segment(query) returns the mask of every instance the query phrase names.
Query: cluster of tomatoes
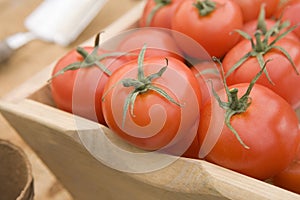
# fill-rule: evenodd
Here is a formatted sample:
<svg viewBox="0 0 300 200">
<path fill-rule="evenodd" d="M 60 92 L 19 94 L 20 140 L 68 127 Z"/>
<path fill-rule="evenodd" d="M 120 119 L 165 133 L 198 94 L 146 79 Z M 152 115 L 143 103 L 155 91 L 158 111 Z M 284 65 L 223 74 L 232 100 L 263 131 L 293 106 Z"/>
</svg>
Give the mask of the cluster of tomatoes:
<svg viewBox="0 0 300 200">
<path fill-rule="evenodd" d="M 104 45 L 99 45 L 99 35 L 97 35 L 94 47 L 80 47 L 71 51 L 60 59 L 54 68 L 50 84 L 53 98 L 58 108 L 92 120 L 107 126 L 116 134 L 131 144 L 145 150 L 161 152 L 198 159 L 203 159 L 252 177 L 262 180 L 270 179 L 278 186 L 300 193 L 300 134 L 296 110 L 300 105 L 300 74 L 300 33 L 298 12 L 300 7 L 300 0 L 283 2 L 276 0 L 247 1 L 243 0 L 148 0 L 139 22 L 141 28 L 128 31 Z"/>
</svg>

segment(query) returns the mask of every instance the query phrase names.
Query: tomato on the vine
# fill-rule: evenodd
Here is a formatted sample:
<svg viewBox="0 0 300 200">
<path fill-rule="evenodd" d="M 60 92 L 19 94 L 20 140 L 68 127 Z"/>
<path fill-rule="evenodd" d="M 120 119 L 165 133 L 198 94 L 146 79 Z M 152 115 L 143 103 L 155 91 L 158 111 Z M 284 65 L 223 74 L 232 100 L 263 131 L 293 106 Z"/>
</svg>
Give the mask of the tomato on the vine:
<svg viewBox="0 0 300 200">
<path fill-rule="evenodd" d="M 122 53 L 112 52 L 108 52 L 97 47 L 87 46 L 85 47 L 79 47 L 70 51 L 59 59 L 52 70 L 52 77 L 50 81 L 50 84 L 52 96 L 55 103 L 58 108 L 100 123 L 105 124 L 102 112 L 101 102 L 101 98 L 104 86 L 110 74 L 128 60 L 126 56 L 122 56 Z"/>
<path fill-rule="evenodd" d="M 212 101 L 208 101 L 206 105 L 201 110 L 201 119 L 198 133 L 199 139 L 201 145 L 200 156 L 211 162 L 227 168 L 258 179 L 264 180 L 274 176 L 287 167 L 295 155 L 300 139 L 300 135 L 298 129 L 298 119 L 292 107 L 281 97 L 269 89 L 258 84 L 254 85 L 249 96 L 245 99 L 245 95 L 250 83 L 242 83 L 229 86 L 229 90 L 232 96 L 228 99 L 226 90 L 217 91 L 218 95 L 223 102 L 221 105 L 217 98 L 212 97 Z M 218 129 L 215 127 L 210 127 L 210 121 L 219 118 L 229 123 L 236 132 L 234 133 L 230 127 L 225 125 Z M 229 119 L 224 113 L 222 106 L 227 107 L 226 114 L 233 114 Z M 244 104 L 239 104 L 236 100 L 244 98 Z M 231 100 L 228 105 L 227 99 Z"/>
<path fill-rule="evenodd" d="M 182 0 L 147 0 L 146 4 L 143 11 L 142 15 L 139 21 L 139 26 L 142 27 L 149 27 L 147 26 L 155 27 L 159 27 L 171 29 L 171 21 L 179 2 L 184 1 Z"/>
<path fill-rule="evenodd" d="M 300 66 L 300 41 L 283 36 L 288 32 L 272 37 L 262 36 L 260 32 L 256 32 L 254 38 L 248 37 L 251 39 L 241 41 L 227 53 L 223 60 L 224 69 L 227 74 L 227 80 L 229 85 L 245 82 L 249 82 L 255 74 L 259 71 L 266 60 L 270 60 L 262 77 L 258 81 L 258 82 L 274 91 L 281 96 L 295 108 L 299 106 L 300 92 L 297 85 L 300 85 L 300 78 L 299 74 Z"/>
<path fill-rule="evenodd" d="M 203 46 L 211 56 L 222 57 L 238 42 L 240 35 L 234 32 L 235 29 L 241 29 L 243 24 L 241 9 L 236 3 L 231 0 L 206 0 L 202 1 L 192 0 L 185 0 L 180 3 L 173 17 L 172 24 L 172 29 L 185 34 L 193 39 Z M 197 53 L 187 45 L 183 44 L 178 44 L 190 57 L 197 57 Z"/>
<path fill-rule="evenodd" d="M 199 114 L 201 98 L 201 92 L 196 79 L 188 67 L 181 61 L 175 58 L 171 57 L 154 56 L 145 58 L 145 47 L 140 51 L 138 62 L 133 61 L 116 70 L 109 79 L 104 90 L 105 94 L 102 103 L 104 116 L 108 126 L 118 135 L 126 141 L 133 145 L 146 150 L 156 150 L 168 148 L 179 142 L 186 140 L 186 144 L 180 146 L 181 149 L 173 149 L 171 153 L 175 151 L 181 155 L 188 147 L 193 140 L 196 134 L 199 121 Z M 187 137 L 191 137 L 188 139 L 182 139 Z"/>
<path fill-rule="evenodd" d="M 266 36 L 267 33 L 268 35 L 270 31 L 272 31 L 271 36 L 274 37 L 283 34 L 288 31 L 289 27 L 289 23 L 288 21 L 284 21 L 281 19 L 276 20 L 270 18 L 266 18 L 266 15 L 265 6 L 262 6 L 259 15 L 257 19 L 251 20 L 245 23 L 244 24 L 241 30 L 251 36 L 255 37 L 256 32 L 259 31 L 262 33 L 262 36 Z M 289 33 L 284 36 L 286 38 L 296 39 L 294 40 L 299 40 L 295 33 L 291 32 L 287 32 Z M 240 38 L 243 39 L 245 38 Z"/>
</svg>

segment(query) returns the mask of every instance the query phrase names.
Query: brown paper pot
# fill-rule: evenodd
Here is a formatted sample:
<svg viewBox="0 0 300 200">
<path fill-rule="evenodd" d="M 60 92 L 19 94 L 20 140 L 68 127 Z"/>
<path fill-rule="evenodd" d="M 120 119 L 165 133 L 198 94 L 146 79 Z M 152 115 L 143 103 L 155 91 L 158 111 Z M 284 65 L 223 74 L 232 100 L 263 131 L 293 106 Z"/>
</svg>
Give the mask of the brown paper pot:
<svg viewBox="0 0 300 200">
<path fill-rule="evenodd" d="M 24 152 L 18 147 L 9 142 L 4 140 L 0 140 L 0 200 L 32 200 L 34 195 L 33 177 L 32 176 L 31 166 Z"/>
</svg>

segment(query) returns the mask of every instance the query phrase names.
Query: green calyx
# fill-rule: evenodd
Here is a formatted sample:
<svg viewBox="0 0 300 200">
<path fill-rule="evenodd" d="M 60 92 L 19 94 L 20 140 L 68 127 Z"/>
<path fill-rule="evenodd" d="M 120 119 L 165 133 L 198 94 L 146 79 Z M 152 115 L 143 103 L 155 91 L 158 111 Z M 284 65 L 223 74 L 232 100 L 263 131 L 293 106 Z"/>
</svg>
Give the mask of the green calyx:
<svg viewBox="0 0 300 200">
<path fill-rule="evenodd" d="M 152 22 L 153 18 L 157 12 L 157 11 L 166 6 L 172 3 L 172 0 L 155 0 L 155 4 L 156 4 L 150 12 L 148 16 L 147 17 L 146 22 L 146 26 L 150 26 L 151 22 Z"/>
<path fill-rule="evenodd" d="M 162 89 L 158 87 L 153 84 L 153 80 L 154 80 L 162 76 L 166 70 L 168 65 L 168 61 L 166 58 L 166 66 L 162 67 L 157 73 L 150 74 L 149 76 L 145 76 L 144 71 L 144 66 L 143 62 L 146 49 L 146 45 L 144 45 L 138 56 L 138 70 L 137 79 L 127 78 L 122 80 L 114 85 L 113 87 L 120 83 L 125 87 L 133 87 L 133 89 L 129 94 L 126 99 L 123 108 L 122 128 L 125 124 L 126 114 L 129 110 L 132 117 L 133 115 L 134 117 L 134 107 L 135 101 L 138 95 L 148 92 L 150 90 L 155 92 L 169 101 L 174 104 L 181 107 L 182 105 L 175 100 L 166 92 Z M 103 102 L 105 99 L 105 97 L 107 93 L 105 93 L 102 98 Z M 106 91 L 109 92 L 111 88 L 110 88 Z"/>
<path fill-rule="evenodd" d="M 206 16 L 208 15 L 216 9 L 216 3 L 214 1 L 208 0 L 197 0 L 197 2 L 193 4 L 197 9 L 199 13 L 200 16 Z"/>
<path fill-rule="evenodd" d="M 283 29 L 288 27 L 290 23 L 286 22 L 277 21 L 273 27 L 268 30 L 266 26 L 265 17 L 264 7 L 262 7 L 259 17 L 256 31 L 253 37 L 246 33 L 240 30 L 236 30 L 241 36 L 250 41 L 252 48 L 252 50 L 241 57 L 241 59 L 230 68 L 225 76 L 227 77 L 231 74 L 237 69 L 248 59 L 255 56 L 261 68 L 263 68 L 265 61 L 263 56 L 272 50 L 275 49 L 279 51 L 288 59 L 297 75 L 299 74 L 294 62 L 288 52 L 282 47 L 277 45 L 277 42 L 291 32 L 297 27 L 294 26 L 281 33 L 280 33 Z M 269 75 L 267 70 L 265 68 L 264 72 L 270 83 L 274 84 Z M 272 36 L 275 39 L 270 40 Z"/>
<path fill-rule="evenodd" d="M 74 62 L 60 70 L 55 74 L 53 75 L 49 81 L 58 76 L 65 73 L 67 71 L 73 70 L 77 70 L 81 68 L 88 68 L 94 66 L 96 66 L 100 68 L 103 72 L 109 76 L 111 75 L 111 72 L 101 61 L 109 57 L 116 57 L 121 56 L 127 54 L 120 52 L 104 53 L 98 56 L 100 32 L 96 35 L 94 47 L 92 53 L 88 53 L 85 49 L 81 47 L 77 47 L 76 51 L 82 56 L 83 60 L 82 62 Z"/>
<path fill-rule="evenodd" d="M 265 68 L 268 61 L 264 63 L 263 67 L 259 72 L 252 80 L 249 85 L 246 92 L 245 93 L 242 97 L 238 98 L 238 89 L 236 88 L 229 89 L 226 80 L 221 62 L 218 59 L 214 58 L 213 59 L 219 63 L 221 67 L 221 73 L 226 94 L 227 98 L 226 102 L 222 101 L 214 89 L 212 90 L 213 94 L 217 101 L 220 107 L 224 109 L 225 111 L 225 122 L 226 126 L 230 129 L 240 143 L 244 148 L 249 149 L 249 146 L 246 145 L 241 138 L 238 133 L 231 124 L 231 119 L 234 115 L 239 114 L 246 112 L 248 108 L 251 104 L 251 99 L 250 94 L 252 89 L 259 78 L 264 71 Z"/>
</svg>

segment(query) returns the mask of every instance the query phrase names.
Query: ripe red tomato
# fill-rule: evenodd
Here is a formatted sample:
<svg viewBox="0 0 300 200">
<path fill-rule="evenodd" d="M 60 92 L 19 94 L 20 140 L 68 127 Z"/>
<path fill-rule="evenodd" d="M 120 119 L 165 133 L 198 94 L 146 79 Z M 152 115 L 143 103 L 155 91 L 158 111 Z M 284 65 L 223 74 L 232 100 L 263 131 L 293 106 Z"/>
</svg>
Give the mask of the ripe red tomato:
<svg viewBox="0 0 300 200">
<path fill-rule="evenodd" d="M 171 29 L 171 20 L 179 2 L 184 1 L 182 0 L 158 0 L 160 1 L 154 0 L 148 0 L 144 8 L 143 13 L 139 21 L 139 26 L 141 27 L 145 27 L 149 26 L 154 27 L 159 27 Z"/>
<path fill-rule="evenodd" d="M 199 121 L 199 114 L 201 98 L 201 92 L 196 79 L 188 67 L 181 61 L 172 57 L 167 57 L 168 62 L 164 72 L 161 76 L 152 80 L 150 84 L 140 84 L 136 81 L 134 81 L 136 87 L 130 87 L 123 84 L 117 84 L 125 80 L 132 80 L 141 77 L 140 71 L 144 73 L 144 78 L 156 73 L 166 66 L 166 61 L 165 57 L 157 56 L 145 58 L 142 71 L 137 62 L 133 61 L 116 70 L 109 79 L 104 89 L 105 93 L 102 104 L 104 116 L 108 126 L 118 135 L 126 141 L 133 145 L 146 150 L 151 150 L 170 149 L 165 151 L 178 155 L 182 155 L 192 142 L 196 134 Z M 171 97 L 173 101 L 163 97 L 161 92 L 150 89 L 152 86 L 159 88 Z M 179 148 L 173 148 L 173 144 L 184 142 Z M 132 100 L 128 106 L 128 99 Z M 146 80 L 142 81 L 138 82 L 143 83 L 147 82 Z"/>
<path fill-rule="evenodd" d="M 183 61 L 184 59 L 181 51 L 177 45 L 174 39 L 171 35 L 171 31 L 166 29 L 160 28 L 144 27 L 146 28 L 140 28 L 127 31 L 123 33 L 124 36 L 117 49 L 122 52 L 129 52 L 137 56 L 130 55 L 131 59 L 137 59 L 138 55 L 144 44 L 147 44 L 147 50 L 145 53 L 145 57 L 154 56 L 163 56 L 167 57 L 169 56 L 174 57 Z"/>
<path fill-rule="evenodd" d="M 236 29 L 241 29 L 243 22 L 241 10 L 237 4 L 230 0 L 199 1 L 191 0 L 187 0 L 180 3 L 173 17 L 172 24 L 172 29 L 185 34 L 201 44 L 211 56 L 215 56 L 220 58 L 224 56 L 226 52 L 230 50 L 239 40 L 239 34 L 233 31 Z M 185 52 L 192 57 L 197 57 L 197 53 L 187 45 L 179 43 L 179 45 L 183 50 Z M 211 9 L 204 9 L 209 8 Z"/>
<path fill-rule="evenodd" d="M 288 20 L 291 24 L 291 26 L 297 25 L 298 26 L 294 31 L 294 32 L 300 39 L 300 29 L 299 25 L 300 21 L 300 11 L 299 13 L 300 7 L 300 0 L 290 0 L 276 11 L 275 15 L 279 18 L 280 16 L 282 19 L 283 20 Z"/>
<path fill-rule="evenodd" d="M 270 18 L 275 12 L 277 8 L 280 1 L 281 0 L 232 0 L 234 1 L 241 7 L 243 15 L 244 22 L 246 22 L 257 19 L 257 18 L 259 14 L 260 10 L 262 4 L 265 4 L 266 12 L 266 18 Z"/>
<path fill-rule="evenodd" d="M 281 172 L 275 176 L 272 180 L 273 184 L 280 187 L 291 191 L 296 193 L 300 194 L 300 149 L 299 149 L 295 158 L 286 169 Z"/>
<path fill-rule="evenodd" d="M 270 83 L 270 82 L 264 73 L 257 82 L 269 88 L 274 91 L 281 96 L 286 100 L 295 108 L 299 106 L 300 92 L 297 85 L 300 85 L 300 77 L 295 71 L 292 65 L 285 55 L 279 50 L 274 48 L 266 52 L 261 54 L 264 60 L 270 60 L 266 68 L 268 74 L 274 85 Z M 228 76 L 227 81 L 229 85 L 245 82 L 250 82 L 251 80 L 258 72 L 261 68 L 258 62 L 256 57 L 251 57 L 241 64 L 241 66 L 234 71 Z M 223 66 L 226 73 L 247 53 L 251 51 L 252 49 L 251 43 L 247 40 L 243 40 L 230 50 L 224 58 L 223 62 Z M 296 67 L 299 72 L 300 68 L 300 43 L 293 39 L 283 38 L 277 42 L 275 46 L 279 46 L 284 49 L 288 52 Z"/>
<path fill-rule="evenodd" d="M 100 123 L 105 125 L 105 122 L 102 113 L 101 98 L 104 85 L 108 78 L 108 74 L 104 73 L 98 66 L 94 65 L 87 67 L 74 70 L 69 70 L 56 76 L 56 74 L 69 65 L 75 63 L 79 63 L 78 67 L 85 64 L 81 63 L 85 60 L 75 49 L 69 52 L 60 59 L 56 64 L 52 72 L 52 76 L 55 76 L 50 81 L 53 100 L 58 108 Z M 113 56 L 111 57 L 107 57 L 100 61 L 105 66 L 112 72 L 121 65 L 128 60 L 124 57 Z M 87 54 L 92 52 L 95 47 L 83 47 Z M 108 53 L 100 49 L 97 55 Z M 90 59 L 89 55 L 86 60 Z"/>
<path fill-rule="evenodd" d="M 210 126 L 210 121 L 220 118 L 224 120 L 224 110 L 220 106 L 217 100 L 213 97 L 201 110 L 201 117 L 198 135 L 201 146 L 200 153 L 200 158 L 205 157 L 205 159 L 211 162 L 227 168 L 258 179 L 264 180 L 274 176 L 287 167 L 296 154 L 297 147 L 299 146 L 300 137 L 298 129 L 298 119 L 292 107 L 281 97 L 266 87 L 256 84 L 253 88 L 250 94 L 251 101 L 249 106 L 245 112 L 234 114 L 230 120 L 232 126 L 237 132 L 241 139 L 249 148 L 245 148 L 229 128 L 223 124 L 219 130 L 214 126 Z M 245 93 L 248 88 L 249 83 L 242 83 L 230 86 L 230 90 L 234 88 L 238 89 L 238 97 L 241 98 Z M 223 89 L 216 92 L 222 101 L 227 101 L 227 96 Z M 232 103 L 230 106 L 234 106 Z"/>
</svg>

